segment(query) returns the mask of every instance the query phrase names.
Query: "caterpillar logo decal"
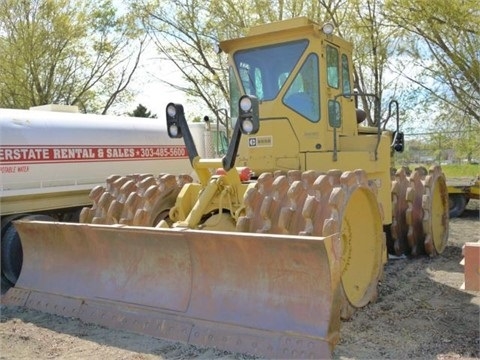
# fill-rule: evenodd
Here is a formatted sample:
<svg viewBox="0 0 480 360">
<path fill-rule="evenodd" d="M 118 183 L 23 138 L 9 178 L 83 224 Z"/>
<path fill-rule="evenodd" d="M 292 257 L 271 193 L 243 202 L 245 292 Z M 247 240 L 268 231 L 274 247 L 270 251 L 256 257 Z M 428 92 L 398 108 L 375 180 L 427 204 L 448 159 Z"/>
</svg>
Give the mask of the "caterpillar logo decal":
<svg viewBox="0 0 480 360">
<path fill-rule="evenodd" d="M 273 137 L 271 136 L 259 136 L 257 137 L 250 137 L 248 140 L 248 146 L 251 147 L 272 147 L 273 145 Z"/>
</svg>

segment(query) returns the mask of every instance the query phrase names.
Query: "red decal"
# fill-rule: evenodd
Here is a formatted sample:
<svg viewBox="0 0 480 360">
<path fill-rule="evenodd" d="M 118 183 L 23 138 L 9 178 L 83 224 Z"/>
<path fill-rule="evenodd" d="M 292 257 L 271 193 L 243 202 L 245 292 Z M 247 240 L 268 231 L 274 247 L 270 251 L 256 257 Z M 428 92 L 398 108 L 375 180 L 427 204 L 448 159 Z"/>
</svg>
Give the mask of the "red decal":
<svg viewBox="0 0 480 360">
<path fill-rule="evenodd" d="M 69 162 L 127 161 L 132 160 L 150 160 L 173 159 L 181 159 L 189 157 L 185 146 L 177 145 L 145 146 L 132 145 L 122 146 L 111 145 L 99 146 L 43 146 L 45 145 L 32 146 L 8 145 L 0 147 L 0 163 L 5 165 L 12 164 L 62 163 Z"/>
</svg>

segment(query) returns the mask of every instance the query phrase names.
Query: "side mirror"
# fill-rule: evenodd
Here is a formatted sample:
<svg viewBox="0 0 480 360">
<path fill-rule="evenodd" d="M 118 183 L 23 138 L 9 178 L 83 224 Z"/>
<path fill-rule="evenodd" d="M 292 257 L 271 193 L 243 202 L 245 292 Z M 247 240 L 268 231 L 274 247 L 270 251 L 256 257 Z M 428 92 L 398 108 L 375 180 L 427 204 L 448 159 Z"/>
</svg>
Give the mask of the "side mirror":
<svg viewBox="0 0 480 360">
<path fill-rule="evenodd" d="M 392 145 L 393 149 L 398 152 L 403 152 L 404 150 L 404 133 L 399 131 L 395 131 L 393 134 L 393 138 Z"/>
<path fill-rule="evenodd" d="M 329 125 L 334 128 L 340 128 L 341 126 L 341 111 L 340 104 L 338 101 L 334 100 L 329 100 L 328 105 L 328 115 Z"/>
</svg>

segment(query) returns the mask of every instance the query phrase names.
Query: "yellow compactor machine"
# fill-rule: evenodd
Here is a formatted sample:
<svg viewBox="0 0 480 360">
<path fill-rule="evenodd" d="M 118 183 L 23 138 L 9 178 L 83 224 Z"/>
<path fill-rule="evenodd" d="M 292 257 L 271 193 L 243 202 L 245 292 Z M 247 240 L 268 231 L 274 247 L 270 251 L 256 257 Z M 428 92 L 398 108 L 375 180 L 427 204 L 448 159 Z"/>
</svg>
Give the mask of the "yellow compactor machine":
<svg viewBox="0 0 480 360">
<path fill-rule="evenodd" d="M 409 177 L 401 170 L 391 177 L 391 154 L 403 148 L 403 137 L 398 128 L 398 104 L 392 101 L 388 117 L 396 119 L 396 129 L 388 132 L 380 122 L 374 127 L 363 126 L 364 113 L 357 109 L 353 85 L 351 44 L 332 34 L 328 26 L 320 26 L 303 17 L 252 28 L 246 37 L 221 42 L 220 49 L 229 55 L 230 86 L 234 127 L 228 153 L 221 159 L 199 158 L 181 104 L 170 103 L 166 110 L 169 136 L 184 138 L 197 179 L 175 174 L 114 176 L 108 179 L 106 186 L 92 190 L 93 207 L 84 209 L 80 224 L 33 221 L 16 222 L 23 246 L 23 267 L 16 286 L 6 294 L 4 301 L 107 326 L 189 343 L 275 358 L 329 358 L 339 338 L 341 318 L 375 300 L 388 251 L 397 254 L 435 254 L 443 252 L 448 236 L 448 196 L 444 177 L 439 167 L 432 168 L 426 178 L 415 172 Z"/>
</svg>

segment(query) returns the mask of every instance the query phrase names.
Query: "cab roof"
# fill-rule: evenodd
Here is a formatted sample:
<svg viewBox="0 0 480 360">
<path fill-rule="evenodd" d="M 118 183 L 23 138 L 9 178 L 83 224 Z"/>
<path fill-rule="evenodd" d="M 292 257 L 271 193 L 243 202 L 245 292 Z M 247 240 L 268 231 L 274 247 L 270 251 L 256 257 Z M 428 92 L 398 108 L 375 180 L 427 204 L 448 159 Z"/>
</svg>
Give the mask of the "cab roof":
<svg viewBox="0 0 480 360">
<path fill-rule="evenodd" d="M 342 48 L 351 50 L 353 44 L 335 35 L 326 35 L 322 30 L 322 26 L 305 17 L 299 17 L 291 19 L 269 23 L 255 26 L 250 29 L 245 37 L 227 40 L 220 42 L 220 49 L 226 53 L 230 53 L 240 49 L 246 49 L 264 45 L 274 44 L 301 38 L 313 38 L 326 39 L 330 42 L 337 45 Z"/>
</svg>

